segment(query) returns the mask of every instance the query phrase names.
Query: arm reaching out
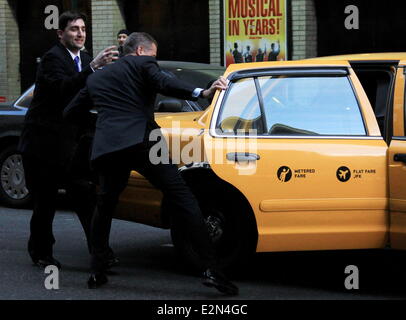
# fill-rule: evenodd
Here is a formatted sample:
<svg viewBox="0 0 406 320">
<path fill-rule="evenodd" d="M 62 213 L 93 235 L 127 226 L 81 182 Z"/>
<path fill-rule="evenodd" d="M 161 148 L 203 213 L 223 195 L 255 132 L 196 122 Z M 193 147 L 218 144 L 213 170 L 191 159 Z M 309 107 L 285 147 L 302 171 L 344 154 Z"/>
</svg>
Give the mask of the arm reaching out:
<svg viewBox="0 0 406 320">
<path fill-rule="evenodd" d="M 98 54 L 90 64 L 93 70 L 97 69 L 118 59 L 118 57 L 119 51 L 118 51 L 116 46 L 110 46 L 99 52 Z"/>
<path fill-rule="evenodd" d="M 225 90 L 228 88 L 227 84 L 227 80 L 222 76 L 220 76 L 211 86 L 209 89 L 203 90 L 202 94 L 201 92 L 202 97 L 208 99 L 212 98 L 217 90 Z"/>
</svg>

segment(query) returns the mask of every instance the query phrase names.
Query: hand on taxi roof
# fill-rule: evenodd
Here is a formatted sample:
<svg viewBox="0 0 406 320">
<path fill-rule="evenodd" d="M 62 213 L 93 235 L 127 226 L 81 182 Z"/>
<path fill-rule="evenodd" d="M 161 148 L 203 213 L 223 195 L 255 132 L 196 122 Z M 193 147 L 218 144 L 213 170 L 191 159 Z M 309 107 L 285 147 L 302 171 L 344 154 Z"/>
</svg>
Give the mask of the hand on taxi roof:
<svg viewBox="0 0 406 320">
<path fill-rule="evenodd" d="M 227 80 L 222 76 L 220 76 L 217 80 L 213 82 L 213 83 L 209 89 L 203 90 L 202 95 L 204 98 L 208 99 L 213 97 L 217 89 L 218 90 L 225 90 L 228 88 L 227 84 Z"/>
</svg>

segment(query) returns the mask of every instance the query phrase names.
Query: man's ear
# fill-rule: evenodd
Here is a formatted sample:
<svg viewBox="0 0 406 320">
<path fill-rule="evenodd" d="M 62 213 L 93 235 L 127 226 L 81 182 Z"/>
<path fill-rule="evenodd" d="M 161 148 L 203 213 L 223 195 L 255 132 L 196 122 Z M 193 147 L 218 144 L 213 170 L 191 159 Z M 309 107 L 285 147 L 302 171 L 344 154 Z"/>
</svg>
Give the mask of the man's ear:
<svg viewBox="0 0 406 320">
<path fill-rule="evenodd" d="M 64 31 L 58 29 L 57 31 L 57 35 L 59 39 L 61 39 Z"/>
<path fill-rule="evenodd" d="M 137 50 L 135 51 L 138 56 L 139 56 L 143 55 L 144 51 L 144 47 L 143 46 L 139 46 L 135 49 Z"/>
</svg>

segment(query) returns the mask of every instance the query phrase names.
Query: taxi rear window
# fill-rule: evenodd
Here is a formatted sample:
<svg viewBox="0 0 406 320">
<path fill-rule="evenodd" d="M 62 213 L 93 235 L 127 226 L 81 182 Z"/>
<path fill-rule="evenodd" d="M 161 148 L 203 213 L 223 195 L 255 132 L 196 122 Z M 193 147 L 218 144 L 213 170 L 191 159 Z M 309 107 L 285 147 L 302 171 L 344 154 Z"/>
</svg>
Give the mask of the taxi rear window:
<svg viewBox="0 0 406 320">
<path fill-rule="evenodd" d="M 363 120 L 355 93 L 348 77 L 343 75 L 265 75 L 261 76 L 235 79 L 231 84 L 221 108 L 216 126 L 216 131 L 221 134 L 247 133 L 261 135 L 275 136 L 304 135 L 365 136 L 366 132 Z"/>
</svg>

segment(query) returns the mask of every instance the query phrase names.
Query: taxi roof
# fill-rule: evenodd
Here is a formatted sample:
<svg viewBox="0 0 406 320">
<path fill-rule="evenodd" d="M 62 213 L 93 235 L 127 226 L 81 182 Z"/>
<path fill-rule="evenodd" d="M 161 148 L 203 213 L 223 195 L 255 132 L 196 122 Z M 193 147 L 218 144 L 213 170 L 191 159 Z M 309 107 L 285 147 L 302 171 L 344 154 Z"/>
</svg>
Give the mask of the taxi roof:
<svg viewBox="0 0 406 320">
<path fill-rule="evenodd" d="M 382 53 L 372 53 L 350 54 L 340 55 L 328 56 L 318 57 L 306 59 L 306 61 L 313 60 L 318 60 L 316 61 L 325 60 L 335 60 L 358 61 L 373 61 L 371 60 L 380 61 L 395 61 L 406 60 L 406 52 L 386 52 Z"/>
<path fill-rule="evenodd" d="M 348 67 L 350 66 L 348 62 L 343 60 L 342 61 L 328 60 L 329 61 L 321 60 L 314 61 L 310 60 L 296 60 L 292 61 L 286 61 L 264 62 L 256 62 L 248 63 L 230 64 L 227 69 L 225 76 L 236 71 L 249 70 L 284 67 L 282 68 L 289 67 L 323 67 Z"/>
</svg>

